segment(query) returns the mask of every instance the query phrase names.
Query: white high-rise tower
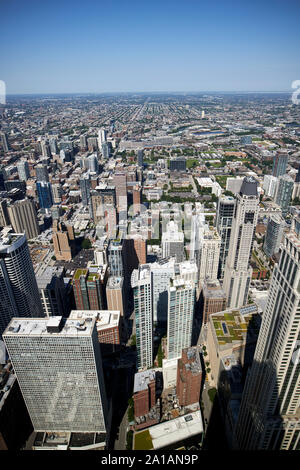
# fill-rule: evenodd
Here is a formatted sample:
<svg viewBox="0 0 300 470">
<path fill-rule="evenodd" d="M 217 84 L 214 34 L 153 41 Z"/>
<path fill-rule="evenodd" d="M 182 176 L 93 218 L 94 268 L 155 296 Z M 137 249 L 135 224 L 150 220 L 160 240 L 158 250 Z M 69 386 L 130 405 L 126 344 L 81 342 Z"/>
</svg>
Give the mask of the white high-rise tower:
<svg viewBox="0 0 300 470">
<path fill-rule="evenodd" d="M 153 314 L 152 291 L 152 287 L 151 270 L 149 265 L 145 264 L 140 266 L 139 269 L 133 270 L 131 280 L 131 284 L 133 289 L 134 299 L 134 308 L 136 328 L 137 365 L 138 370 L 145 370 L 153 366 Z"/>
<path fill-rule="evenodd" d="M 257 223 L 259 207 L 259 198 L 257 188 L 257 182 L 252 176 L 244 178 L 240 191 L 237 195 L 237 199 L 235 209 L 230 239 L 229 250 L 225 267 L 223 287 L 227 297 L 227 302 L 228 308 L 238 308 L 247 304 L 248 293 L 252 275 L 252 269 L 249 263 L 251 256 L 255 231 Z"/>
</svg>

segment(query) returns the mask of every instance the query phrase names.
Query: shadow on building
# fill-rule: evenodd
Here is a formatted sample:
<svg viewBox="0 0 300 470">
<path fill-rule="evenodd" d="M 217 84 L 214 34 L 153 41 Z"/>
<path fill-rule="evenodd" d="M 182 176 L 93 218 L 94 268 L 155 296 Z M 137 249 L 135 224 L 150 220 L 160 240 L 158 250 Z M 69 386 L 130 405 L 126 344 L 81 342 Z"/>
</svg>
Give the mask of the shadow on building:
<svg viewBox="0 0 300 470">
<path fill-rule="evenodd" d="M 226 437 L 228 448 L 234 450 L 280 450 L 285 432 L 283 426 L 283 420 L 279 413 L 279 408 L 282 397 L 275 396 L 278 388 L 276 371 L 271 361 L 259 363 L 253 359 L 256 347 L 258 334 L 262 317 L 258 316 L 249 322 L 246 339 L 245 347 L 240 349 L 239 353 L 234 363 L 222 361 L 218 379 L 217 392 L 214 402 L 211 418 L 207 430 L 207 437 L 209 445 L 213 447 L 212 437 L 217 432 L 216 425 L 219 419 L 219 425 Z M 274 390 L 272 398 L 277 404 L 277 410 L 271 415 L 267 415 L 266 411 L 271 397 L 270 390 Z"/>
</svg>

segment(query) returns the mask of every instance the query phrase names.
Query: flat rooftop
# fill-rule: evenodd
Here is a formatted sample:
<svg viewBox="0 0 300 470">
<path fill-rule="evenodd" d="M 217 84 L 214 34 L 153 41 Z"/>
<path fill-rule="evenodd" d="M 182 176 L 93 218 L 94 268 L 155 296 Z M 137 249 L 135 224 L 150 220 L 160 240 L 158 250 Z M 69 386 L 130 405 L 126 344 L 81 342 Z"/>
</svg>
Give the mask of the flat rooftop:
<svg viewBox="0 0 300 470">
<path fill-rule="evenodd" d="M 258 313 L 257 305 L 253 304 L 240 309 L 232 309 L 210 315 L 210 321 L 217 341 L 219 346 L 224 346 L 228 344 L 246 341 L 246 336 L 257 331 L 258 327 L 255 322 L 252 324 L 252 328 L 248 328 L 251 321 Z"/>
<path fill-rule="evenodd" d="M 143 390 L 147 390 L 149 382 L 155 380 L 156 374 L 156 370 L 152 369 L 141 372 L 136 373 L 134 377 L 134 394 Z"/>
<path fill-rule="evenodd" d="M 80 336 L 91 336 L 94 327 L 95 319 L 91 318 L 82 319 L 80 316 L 74 315 L 73 317 L 66 319 L 61 328 L 60 331 L 52 332 L 48 331 L 47 327 L 53 328 L 58 326 L 62 317 L 40 318 L 13 318 L 8 325 L 3 335 L 8 336 L 59 336 L 65 337 Z"/>
<path fill-rule="evenodd" d="M 114 276 L 110 276 L 108 279 L 106 287 L 110 288 L 111 289 L 115 288 L 115 289 L 119 288 L 118 289 L 122 287 L 123 283 L 123 278 L 121 277 Z"/>
<path fill-rule="evenodd" d="M 103 330 L 109 328 L 118 327 L 120 320 L 120 310 L 72 310 L 69 317 L 71 319 L 76 319 L 83 320 L 95 318 L 96 322 L 97 331 Z"/>
<path fill-rule="evenodd" d="M 200 410 L 199 410 L 177 418 L 159 424 L 134 434 L 134 443 L 133 450 L 146 450 L 163 448 L 197 435 L 203 432 L 203 424 Z"/>
</svg>

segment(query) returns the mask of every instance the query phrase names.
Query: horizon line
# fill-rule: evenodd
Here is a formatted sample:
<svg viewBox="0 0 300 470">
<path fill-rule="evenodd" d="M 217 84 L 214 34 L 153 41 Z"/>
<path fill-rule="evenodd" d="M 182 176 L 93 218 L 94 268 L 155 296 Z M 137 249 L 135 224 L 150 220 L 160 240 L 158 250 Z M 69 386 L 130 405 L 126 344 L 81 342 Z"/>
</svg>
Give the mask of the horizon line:
<svg viewBox="0 0 300 470">
<path fill-rule="evenodd" d="M 114 94 L 156 94 L 154 93 L 164 94 L 168 93 L 172 94 L 205 93 L 230 93 L 234 94 L 239 93 L 244 93 L 248 94 L 253 93 L 292 93 L 292 90 L 240 90 L 236 91 L 232 90 L 194 90 L 186 91 L 182 90 L 172 91 L 163 91 L 158 90 L 154 91 L 102 91 L 94 92 L 90 91 L 86 92 L 34 92 L 27 92 L 7 93 L 6 96 L 18 96 L 47 95 L 91 95 Z"/>
</svg>

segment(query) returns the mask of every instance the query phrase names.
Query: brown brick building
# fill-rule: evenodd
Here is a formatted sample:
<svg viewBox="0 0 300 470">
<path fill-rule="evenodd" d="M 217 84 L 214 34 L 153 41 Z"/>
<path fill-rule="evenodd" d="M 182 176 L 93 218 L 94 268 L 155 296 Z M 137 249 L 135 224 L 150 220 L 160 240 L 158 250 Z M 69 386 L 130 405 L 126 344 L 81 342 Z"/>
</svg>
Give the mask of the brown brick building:
<svg viewBox="0 0 300 470">
<path fill-rule="evenodd" d="M 182 358 L 178 360 L 176 391 L 180 406 L 187 406 L 199 402 L 202 380 L 202 369 L 199 349 L 196 347 L 192 347 L 182 350 Z"/>
<path fill-rule="evenodd" d="M 151 409 L 156 403 L 156 374 L 154 370 L 149 370 L 135 374 L 134 385 L 134 392 L 133 396 L 134 404 L 134 413 L 135 417 L 139 417 L 147 415 Z"/>
<path fill-rule="evenodd" d="M 226 310 L 226 295 L 224 291 L 221 286 L 219 281 L 204 281 L 200 301 L 202 306 L 203 312 L 203 324 L 207 324 L 209 320 L 209 316 L 214 313 L 220 312 Z"/>
</svg>

